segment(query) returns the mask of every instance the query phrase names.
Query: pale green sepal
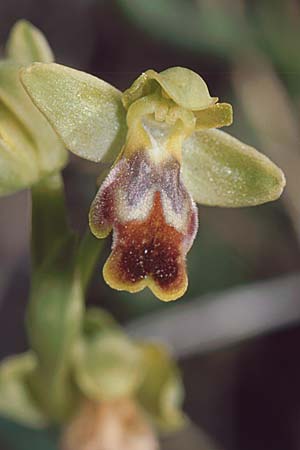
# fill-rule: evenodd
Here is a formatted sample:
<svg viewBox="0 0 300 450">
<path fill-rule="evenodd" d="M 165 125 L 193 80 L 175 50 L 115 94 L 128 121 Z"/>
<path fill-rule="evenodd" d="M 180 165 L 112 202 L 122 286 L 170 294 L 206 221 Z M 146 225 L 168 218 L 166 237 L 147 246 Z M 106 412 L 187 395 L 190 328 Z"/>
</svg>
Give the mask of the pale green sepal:
<svg viewBox="0 0 300 450">
<path fill-rule="evenodd" d="M 0 415 L 14 421 L 30 427 L 39 428 L 43 427 L 47 425 L 47 419 L 38 407 L 31 394 L 28 383 L 28 377 L 33 372 L 36 367 L 36 358 L 33 352 L 29 352 L 21 355 L 13 356 L 3 360 L 0 366 Z"/>
<path fill-rule="evenodd" d="M 16 62 L 22 65 L 28 65 L 34 62 L 42 62 L 49 63 L 54 61 L 54 57 L 51 49 L 44 35 L 35 27 L 29 22 L 25 20 L 19 20 L 13 27 L 10 33 L 6 48 L 7 56 Z"/>
<path fill-rule="evenodd" d="M 254 149 L 226 133 L 219 130 L 197 131 L 184 142 L 182 160 L 182 172 L 184 184 L 196 202 L 203 204 L 214 206 L 233 207 L 252 206 L 275 200 L 280 196 L 285 185 L 285 178 L 283 172 L 265 156 Z"/>
<path fill-rule="evenodd" d="M 23 155 L 6 142 L 0 138 L 0 196 L 9 195 L 30 185 L 37 180 L 38 174 L 36 166 L 30 163 L 24 154 Z"/>
<path fill-rule="evenodd" d="M 181 67 L 175 67 L 164 70 L 163 72 L 158 73 L 152 70 L 146 72 L 149 77 L 154 79 L 158 82 L 169 97 L 177 104 L 188 110 L 199 110 L 204 109 L 218 101 L 218 98 L 210 96 L 207 85 L 201 76 L 189 69 Z"/>
<path fill-rule="evenodd" d="M 129 89 L 126 90 L 123 95 L 123 102 L 125 107 L 127 107 L 136 100 L 154 90 L 154 86 L 150 84 L 154 79 L 162 89 L 166 97 L 170 98 L 178 105 L 186 109 L 195 111 L 204 109 L 212 105 L 218 101 L 218 98 L 210 96 L 206 82 L 197 74 L 189 69 L 181 67 L 173 67 L 158 73 L 151 69 L 147 71 L 138 78 Z"/>
<path fill-rule="evenodd" d="M 36 105 L 47 118 L 70 151 L 83 158 L 96 162 L 103 160 L 113 161 L 119 152 L 125 140 L 126 132 L 126 123 L 125 110 L 121 102 L 121 93 L 112 86 L 104 81 L 80 71 L 56 64 L 46 64 L 36 63 L 28 68 L 22 69 L 21 74 L 22 82 Z"/>
<path fill-rule="evenodd" d="M 147 343 L 143 343 L 140 347 L 143 352 L 143 359 L 144 363 L 143 368 L 144 377 L 137 394 L 138 399 L 145 410 L 149 414 L 156 425 L 163 431 L 174 431 L 182 427 L 185 423 L 186 419 L 181 409 L 183 401 L 184 393 L 182 381 L 178 369 L 168 353 L 163 347 L 155 344 Z"/>
<path fill-rule="evenodd" d="M 11 61 L 0 61 L 0 136 L 10 147 L 14 153 L 16 161 L 16 167 L 26 161 L 30 164 L 24 164 L 23 171 L 29 170 L 30 174 L 20 174 L 20 178 L 28 178 L 28 185 L 23 187 L 27 187 L 45 176 L 62 169 L 67 161 L 67 153 L 63 144 L 43 115 L 39 111 L 32 102 L 25 91 L 19 79 L 19 65 Z M 33 177 L 32 172 L 36 172 Z"/>
<path fill-rule="evenodd" d="M 196 130 L 203 130 L 213 128 L 218 128 L 231 125 L 233 121 L 233 114 L 232 105 L 225 103 L 218 103 L 203 110 L 195 112 L 196 122 Z"/>
<path fill-rule="evenodd" d="M 73 357 L 74 363 L 74 377 L 82 393 L 87 397 L 93 400 L 108 401 L 123 397 L 127 397 L 132 395 L 139 384 L 141 377 L 141 353 L 137 346 L 130 341 L 123 332 L 113 329 L 105 329 L 101 331 L 97 331 L 86 333 L 78 343 L 74 351 Z"/>
</svg>

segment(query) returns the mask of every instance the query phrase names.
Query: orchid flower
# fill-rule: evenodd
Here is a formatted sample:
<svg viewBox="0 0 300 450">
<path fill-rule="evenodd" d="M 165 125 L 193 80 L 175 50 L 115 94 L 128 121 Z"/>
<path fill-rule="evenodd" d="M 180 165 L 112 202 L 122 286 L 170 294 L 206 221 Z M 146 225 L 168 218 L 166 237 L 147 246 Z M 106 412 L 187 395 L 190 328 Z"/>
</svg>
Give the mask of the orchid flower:
<svg viewBox="0 0 300 450">
<path fill-rule="evenodd" d="M 112 163 L 112 168 L 100 188 L 92 204 L 90 212 L 90 228 L 96 237 L 103 238 L 113 231 L 112 251 L 103 269 L 104 278 L 112 288 L 136 292 L 149 287 L 158 298 L 165 301 L 174 300 L 182 296 L 187 289 L 186 256 L 192 245 L 198 229 L 198 216 L 196 203 L 214 206 L 231 207 L 252 206 L 277 199 L 281 194 L 286 181 L 281 170 L 264 155 L 217 128 L 232 124 L 232 107 L 226 103 L 218 103 L 218 98 L 211 97 L 207 85 L 199 75 L 188 69 L 180 67 L 169 68 L 160 73 L 151 70 L 145 71 L 124 94 L 107 83 L 90 75 L 60 65 L 37 63 L 21 71 L 22 82 L 33 101 L 50 122 L 68 149 L 79 156 L 95 162 L 103 161 Z"/>
</svg>

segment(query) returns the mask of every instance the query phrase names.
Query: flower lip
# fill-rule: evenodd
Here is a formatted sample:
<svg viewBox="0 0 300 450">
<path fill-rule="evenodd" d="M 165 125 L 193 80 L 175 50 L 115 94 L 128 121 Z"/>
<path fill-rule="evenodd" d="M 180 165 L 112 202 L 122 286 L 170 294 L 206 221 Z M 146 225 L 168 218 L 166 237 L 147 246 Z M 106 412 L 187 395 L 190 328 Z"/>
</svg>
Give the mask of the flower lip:
<svg viewBox="0 0 300 450">
<path fill-rule="evenodd" d="M 115 228 L 116 235 L 112 253 L 104 267 L 104 277 L 109 285 L 119 290 L 127 290 L 131 292 L 138 292 L 148 285 L 158 298 L 164 300 L 173 300 L 184 294 L 187 287 L 187 279 L 183 251 L 182 247 L 184 238 L 183 234 L 165 222 L 160 193 L 156 191 L 151 211 L 146 221 L 134 221 L 118 224 Z"/>
<path fill-rule="evenodd" d="M 101 187 L 93 203 L 90 214 L 90 223 L 93 233 L 100 237 L 106 236 L 113 227 L 114 233 L 112 253 L 105 265 L 103 271 L 106 282 L 115 289 L 136 292 L 148 286 L 158 298 L 166 301 L 175 299 L 183 295 L 187 287 L 187 277 L 185 267 L 185 256 L 193 241 L 196 233 L 198 224 L 196 207 L 181 181 L 179 163 L 174 159 L 170 158 L 159 164 L 151 160 L 151 155 L 147 152 L 140 151 L 128 158 L 123 157 L 111 172 Z"/>
</svg>

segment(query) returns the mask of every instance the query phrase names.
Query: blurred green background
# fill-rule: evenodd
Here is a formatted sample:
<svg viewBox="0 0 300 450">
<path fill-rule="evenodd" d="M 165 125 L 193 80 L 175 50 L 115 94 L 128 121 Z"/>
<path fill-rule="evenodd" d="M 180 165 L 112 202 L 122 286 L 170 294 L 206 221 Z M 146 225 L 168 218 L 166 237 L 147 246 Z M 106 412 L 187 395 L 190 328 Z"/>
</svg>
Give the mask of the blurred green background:
<svg viewBox="0 0 300 450">
<path fill-rule="evenodd" d="M 136 320 L 130 326 L 131 332 L 138 335 L 151 335 L 166 341 L 180 360 L 187 392 L 185 408 L 193 421 L 221 450 L 300 450 L 300 365 L 298 351 L 300 340 L 300 281 L 299 276 L 300 254 L 300 137 L 299 118 L 300 96 L 300 2 L 296 0 L 66 0 L 1 0 L 0 5 L 0 47 L 1 51 L 11 27 L 20 17 L 29 20 L 46 34 L 59 62 L 92 73 L 122 89 L 127 88 L 141 72 L 149 68 L 159 71 L 172 66 L 185 66 L 199 73 L 208 83 L 211 94 L 234 106 L 235 123 L 227 131 L 265 153 L 284 170 L 287 178 L 287 187 L 281 201 L 253 208 L 233 209 L 199 207 L 200 228 L 197 239 L 188 257 L 190 283 L 187 295 L 177 303 L 165 304 L 155 299 L 148 290 L 134 295 L 112 291 L 103 282 L 100 270 L 109 251 L 108 244 L 99 264 L 89 295 L 89 301 L 108 308 L 123 324 Z M 29 285 L 29 196 L 24 192 L 0 201 L 0 357 L 26 349 L 23 321 Z M 77 230 L 83 231 L 87 222 L 87 212 L 95 191 L 95 181 L 102 168 L 74 157 L 65 172 L 67 197 L 72 223 Z M 2 420 L 0 424 L 0 449 L 46 450 L 55 448 L 51 436 L 32 432 Z M 187 450 L 200 449 L 199 436 L 189 429 L 183 442 Z M 164 448 L 177 450 L 179 441 L 165 440 Z M 209 443 L 202 447 L 210 450 Z"/>
</svg>

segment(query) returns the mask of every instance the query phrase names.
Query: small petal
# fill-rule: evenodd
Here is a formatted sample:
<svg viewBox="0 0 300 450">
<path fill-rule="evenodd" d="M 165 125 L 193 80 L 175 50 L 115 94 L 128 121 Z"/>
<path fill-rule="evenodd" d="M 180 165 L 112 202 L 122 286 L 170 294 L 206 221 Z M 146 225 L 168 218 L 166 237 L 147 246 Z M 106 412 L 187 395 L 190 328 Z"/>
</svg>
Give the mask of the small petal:
<svg viewBox="0 0 300 450">
<path fill-rule="evenodd" d="M 185 185 L 195 201 L 206 205 L 230 207 L 253 206 L 277 199 L 282 193 L 285 183 L 285 179 L 281 170 L 265 156 L 254 149 L 224 132 L 217 130 L 208 130 L 194 133 L 190 138 L 185 141 L 183 148 L 182 173 Z"/>
<path fill-rule="evenodd" d="M 171 98 L 176 104 L 188 110 L 193 110 L 195 111 L 204 109 L 217 102 L 218 98 L 210 96 L 206 82 L 197 74 L 189 69 L 181 67 L 173 67 L 158 73 L 153 70 L 149 70 L 142 74 L 133 84 L 130 88 L 125 91 L 122 97 L 124 106 L 127 108 L 136 100 L 152 91 L 153 91 L 153 79 L 162 88 L 167 97 Z"/>
<path fill-rule="evenodd" d="M 54 57 L 51 49 L 44 35 L 35 27 L 29 22 L 25 20 L 19 20 L 13 27 L 10 33 L 6 49 L 7 56 L 16 62 L 22 65 L 27 65 L 36 62 L 40 62 L 49 63 L 54 61 Z"/>
<path fill-rule="evenodd" d="M 195 112 L 196 120 L 196 130 L 202 130 L 212 128 L 218 128 L 231 125 L 233 120 L 233 116 L 232 105 L 225 103 L 218 103 L 213 105 L 206 109 L 199 111 Z"/>
<path fill-rule="evenodd" d="M 70 151 L 83 158 L 97 162 L 106 159 L 112 162 L 120 151 L 125 139 L 126 128 L 125 111 L 121 102 L 121 93 L 108 83 L 86 73 L 56 64 L 45 64 L 37 63 L 22 71 L 21 78 L 26 89 L 36 105 L 50 122 Z"/>
</svg>

